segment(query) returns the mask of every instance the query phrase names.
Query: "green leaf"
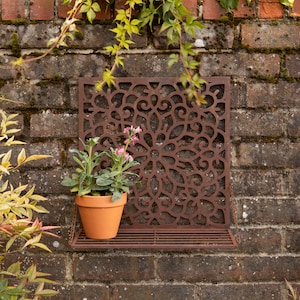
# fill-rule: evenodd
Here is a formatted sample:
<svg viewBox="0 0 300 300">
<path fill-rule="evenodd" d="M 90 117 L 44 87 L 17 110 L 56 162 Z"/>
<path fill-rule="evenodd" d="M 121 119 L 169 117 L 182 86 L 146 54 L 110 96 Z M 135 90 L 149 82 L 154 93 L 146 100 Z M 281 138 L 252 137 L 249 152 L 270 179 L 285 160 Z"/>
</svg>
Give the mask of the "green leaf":
<svg viewBox="0 0 300 300">
<path fill-rule="evenodd" d="M 40 248 L 48 252 L 52 252 L 49 247 L 42 243 L 33 243 L 32 246 Z"/>
<path fill-rule="evenodd" d="M 186 66 L 190 69 L 192 70 L 197 69 L 198 65 L 199 67 L 199 62 L 195 60 L 188 60 L 190 61 L 186 61 Z"/>
<path fill-rule="evenodd" d="M 94 11 L 90 9 L 87 13 L 87 17 L 90 23 L 92 23 L 96 16 L 95 12 Z"/>
<path fill-rule="evenodd" d="M 124 67 L 124 57 L 118 56 L 116 58 L 116 64 L 117 66 L 121 66 Z"/>
<path fill-rule="evenodd" d="M 100 12 L 101 10 L 100 5 L 96 2 L 94 2 L 91 7 L 95 12 Z"/>
<path fill-rule="evenodd" d="M 1 279 L 0 282 L 0 291 L 1 291 L 5 290 L 8 285 L 8 280 L 6 279 Z"/>
<path fill-rule="evenodd" d="M 49 297 L 51 297 L 56 295 L 60 292 L 49 289 L 45 289 L 41 291 L 35 293 L 36 296 Z"/>
<path fill-rule="evenodd" d="M 164 31 L 165 31 L 171 27 L 172 27 L 172 24 L 168 22 L 164 22 L 161 26 L 160 29 L 160 33 Z"/>
<path fill-rule="evenodd" d="M 43 159 L 47 158 L 51 158 L 53 156 L 49 155 L 32 155 L 28 157 L 27 157 L 25 161 L 23 162 L 28 162 L 30 161 Z"/>
<path fill-rule="evenodd" d="M 19 166 L 20 165 L 25 161 L 26 157 L 25 149 L 23 148 L 20 152 L 17 158 L 17 162 Z"/>
<path fill-rule="evenodd" d="M 237 9 L 239 1 L 240 0 L 218 0 L 223 8 L 224 8 L 229 11 L 231 11 L 233 9 Z"/>
<path fill-rule="evenodd" d="M 12 264 L 8 267 L 7 271 L 13 274 L 18 275 L 20 273 L 21 267 L 21 263 L 18 261 Z"/>
<path fill-rule="evenodd" d="M 97 185 L 106 187 L 112 184 L 114 181 L 113 179 L 105 177 L 106 176 L 100 176 L 102 177 L 98 177 L 96 181 Z"/>
<path fill-rule="evenodd" d="M 11 247 L 15 241 L 18 237 L 19 236 L 15 235 L 11 237 L 6 244 L 5 250 L 8 251 Z"/>
<path fill-rule="evenodd" d="M 289 7 L 293 7 L 294 3 L 294 0 L 280 0 L 280 3 L 285 6 Z"/>
<path fill-rule="evenodd" d="M 168 65 L 169 69 L 173 64 L 178 62 L 179 58 L 179 55 L 177 54 L 172 54 L 169 56 Z"/>
<path fill-rule="evenodd" d="M 123 194 L 119 191 L 114 191 L 113 195 L 112 196 L 112 202 L 115 202 L 121 199 L 122 195 Z"/>
</svg>

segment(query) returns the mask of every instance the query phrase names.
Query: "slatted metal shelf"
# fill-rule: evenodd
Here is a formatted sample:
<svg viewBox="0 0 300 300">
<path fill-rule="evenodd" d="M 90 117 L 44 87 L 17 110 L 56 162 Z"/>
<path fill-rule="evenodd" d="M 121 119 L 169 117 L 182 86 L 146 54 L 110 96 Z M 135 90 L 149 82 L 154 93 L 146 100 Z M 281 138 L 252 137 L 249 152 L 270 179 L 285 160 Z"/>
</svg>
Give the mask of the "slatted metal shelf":
<svg viewBox="0 0 300 300">
<path fill-rule="evenodd" d="M 71 247 L 75 250 L 115 249 L 161 249 L 165 250 L 194 249 L 225 248 L 233 248 L 238 246 L 230 229 L 193 229 L 189 228 L 188 233 L 186 229 L 161 229 L 157 230 L 149 229 L 130 229 L 120 228 L 118 235 L 114 239 L 106 240 L 100 240 L 90 239 L 86 237 L 82 228 L 78 230 L 70 244 Z"/>
</svg>

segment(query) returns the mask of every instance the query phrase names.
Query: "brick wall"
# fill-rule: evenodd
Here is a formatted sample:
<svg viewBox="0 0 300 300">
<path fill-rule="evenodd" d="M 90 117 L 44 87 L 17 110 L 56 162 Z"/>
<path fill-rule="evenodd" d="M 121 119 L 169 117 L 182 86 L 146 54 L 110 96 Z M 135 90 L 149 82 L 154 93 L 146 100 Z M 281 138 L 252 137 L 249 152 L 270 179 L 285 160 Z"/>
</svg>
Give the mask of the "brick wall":
<svg viewBox="0 0 300 300">
<path fill-rule="evenodd" d="M 77 79 L 81 76 L 99 76 L 108 62 L 100 50 L 111 41 L 112 35 L 108 21 L 114 12 L 101 13 L 97 25 L 81 25 L 84 36 L 84 40 L 76 40 L 72 48 L 27 65 L 21 70 L 10 69 L 9 64 L 16 59 L 18 52 L 32 56 L 46 48 L 46 42 L 58 32 L 61 19 L 66 14 L 66 9 L 47 0 L 2 0 L 0 30 L 1 35 L 0 46 L 1 56 L 0 95 L 17 100 L 19 104 L 1 103 L 2 108 L 19 113 L 22 130 L 19 137 L 27 141 L 27 153 L 38 153 L 51 154 L 54 158 L 31 164 L 22 170 L 18 179 L 35 183 L 37 191 L 51 198 L 48 207 L 51 213 L 43 218 L 45 224 L 57 224 L 62 226 L 60 240 L 47 240 L 54 253 L 30 252 L 24 262 L 37 261 L 44 272 L 52 273 L 62 293 L 54 299 L 95 299 L 99 300 L 118 299 L 158 299 L 191 300 L 288 299 L 284 282 L 285 277 L 300 288 L 300 190 L 299 186 L 300 166 L 300 27 L 296 14 L 300 14 L 299 0 L 292 11 L 283 8 L 278 1 L 261 1 L 249 8 L 242 1 L 233 21 L 219 21 L 225 13 L 215 0 L 205 0 L 199 10 L 206 28 L 197 34 L 196 43 L 199 48 L 202 76 L 231 76 L 232 164 L 232 179 L 237 209 L 237 214 L 242 242 L 235 250 L 201 250 L 185 252 L 129 251 L 74 252 L 68 246 L 68 232 L 73 204 L 73 196 L 59 184 L 71 163 L 67 148 L 77 143 Z M 126 57 L 126 76 L 165 76 L 167 55 L 160 47 L 163 40 L 145 35 L 137 38 L 135 46 Z M 197 14 L 197 1 L 186 0 L 186 4 Z M 11 43 L 12 33 L 18 33 L 18 43 Z M 178 76 L 177 69 L 170 69 L 168 76 Z M 125 1 L 116 1 L 116 7 L 120 7 Z"/>
</svg>

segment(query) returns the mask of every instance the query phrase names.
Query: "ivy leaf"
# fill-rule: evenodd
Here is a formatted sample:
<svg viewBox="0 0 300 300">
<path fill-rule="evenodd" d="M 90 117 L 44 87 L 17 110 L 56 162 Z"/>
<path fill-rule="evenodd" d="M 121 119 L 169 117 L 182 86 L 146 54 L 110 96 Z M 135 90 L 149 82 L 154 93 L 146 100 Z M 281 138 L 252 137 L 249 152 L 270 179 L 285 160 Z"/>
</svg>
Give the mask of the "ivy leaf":
<svg viewBox="0 0 300 300">
<path fill-rule="evenodd" d="M 21 57 L 19 58 L 15 61 L 12 62 L 12 65 L 15 66 L 21 66 L 23 62 L 23 58 Z"/>
<path fill-rule="evenodd" d="M 293 7 L 294 3 L 294 0 L 280 0 L 280 3 L 285 6 L 289 7 Z"/>
<path fill-rule="evenodd" d="M 237 9 L 239 1 L 240 0 L 219 0 L 221 6 L 227 10 L 227 11 L 231 11 L 233 9 Z"/>
<path fill-rule="evenodd" d="M 166 22 L 162 22 L 164 23 L 162 24 L 160 29 L 160 33 L 170 28 L 171 26 L 172 28 L 172 24 L 170 22 L 164 21 Z"/>
<path fill-rule="evenodd" d="M 112 70 L 108 69 L 106 69 L 103 73 L 103 81 L 110 87 L 115 84 L 115 78 L 112 73 Z"/>
<path fill-rule="evenodd" d="M 178 54 L 171 54 L 169 57 L 168 64 L 169 69 L 173 64 L 178 62 L 179 58 Z"/>
<path fill-rule="evenodd" d="M 91 1 L 93 0 L 86 0 L 82 6 L 81 5 L 80 12 L 82 13 L 86 13 L 87 15 L 87 17 L 90 23 L 92 23 L 96 16 L 96 13 L 94 12 L 100 12 L 101 9 L 100 8 L 99 4 L 96 2 Z"/>
<path fill-rule="evenodd" d="M 121 66 L 124 67 L 124 57 L 118 56 L 116 58 L 116 64 L 117 66 Z"/>
<path fill-rule="evenodd" d="M 92 23 L 96 16 L 95 12 L 91 9 L 87 12 L 87 17 L 90 23 Z"/>
</svg>

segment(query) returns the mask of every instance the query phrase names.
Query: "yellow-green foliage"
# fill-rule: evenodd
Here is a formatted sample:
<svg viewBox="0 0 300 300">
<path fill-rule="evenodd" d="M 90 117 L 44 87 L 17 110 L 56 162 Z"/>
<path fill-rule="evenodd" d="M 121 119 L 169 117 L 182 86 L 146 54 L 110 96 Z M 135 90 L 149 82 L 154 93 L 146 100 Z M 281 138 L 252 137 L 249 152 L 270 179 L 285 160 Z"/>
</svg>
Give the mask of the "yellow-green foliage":
<svg viewBox="0 0 300 300">
<path fill-rule="evenodd" d="M 25 163 L 30 161 L 50 157 L 46 155 L 35 155 L 27 156 L 24 148 L 21 150 L 17 156 L 16 166 L 11 163 L 12 153 L 12 148 L 6 152 L 0 153 L 0 252 L 0 260 L 5 260 L 5 255 L 13 251 L 23 250 L 27 247 L 38 247 L 47 251 L 51 251 L 48 247 L 40 241 L 44 234 L 54 235 L 47 231 L 56 227 L 52 226 L 44 226 L 38 219 L 32 220 L 33 213 L 47 213 L 48 211 L 43 207 L 38 204 L 48 199 L 34 193 L 34 187 L 28 189 L 28 185 L 21 185 L 14 187 L 10 182 L 10 173 Z M 30 294 L 35 299 L 41 299 L 42 296 L 52 296 L 58 293 L 53 290 L 44 289 L 44 283 L 52 283 L 54 282 L 43 277 L 49 274 L 37 272 L 35 264 L 31 266 L 26 270 L 21 272 L 21 262 L 15 262 L 6 271 L 0 271 L 0 299 L 6 300 L 23 299 L 31 299 Z M 17 114 L 8 114 L 4 111 L 0 109 L 0 145 L 2 149 L 16 145 L 25 144 L 15 139 L 14 135 L 20 130 L 16 128 L 17 122 Z M 35 291 L 29 292 L 26 286 L 29 284 L 35 284 Z M 9 281 L 13 279 L 13 284 Z"/>
<path fill-rule="evenodd" d="M 183 4 L 182 0 L 151 0 L 147 1 L 139 0 L 128 0 L 125 2 L 126 8 L 116 10 L 116 14 L 114 22 L 115 26 L 111 31 L 115 34 L 115 38 L 112 43 L 104 48 L 107 54 L 113 58 L 113 62 L 111 67 L 107 67 L 101 75 L 102 79 L 96 85 L 96 90 L 101 90 L 104 85 L 111 86 L 115 84 L 115 79 L 114 74 L 117 67 L 124 67 L 124 58 L 121 53 L 128 50 L 133 43 L 133 36 L 141 34 L 145 27 L 152 31 L 153 22 L 156 22 L 160 27 L 160 33 L 166 34 L 168 45 L 176 49 L 170 54 L 168 66 L 171 67 L 175 62 L 180 62 L 183 67 L 183 71 L 180 75 L 181 82 L 186 92 L 187 98 L 191 100 L 195 100 L 199 105 L 206 103 L 199 91 L 201 86 L 204 82 L 198 74 L 200 63 L 197 58 L 198 54 L 194 51 L 192 43 L 184 42 L 185 36 L 194 37 L 196 30 L 203 28 L 202 24 L 199 22 L 192 12 L 188 11 Z M 41 59 L 50 53 L 55 49 L 68 46 L 68 40 L 74 40 L 79 31 L 76 25 L 78 13 L 84 13 L 91 24 L 96 17 L 96 13 L 100 11 L 100 7 L 96 0 L 77 0 L 73 2 L 70 0 L 64 0 L 64 4 L 73 5 L 69 11 L 66 20 L 62 23 L 59 35 L 48 42 L 49 49 L 44 53 L 38 57 L 31 58 L 24 60 L 21 58 L 12 63 L 16 66 L 20 65 L 25 62 Z M 108 6 L 112 4 L 115 0 L 106 0 Z"/>
<path fill-rule="evenodd" d="M 293 300 L 300 300 L 300 297 L 296 289 L 294 289 L 292 285 L 286 280 L 284 281 L 286 281 L 286 285 L 289 293 L 289 298 Z"/>
</svg>

